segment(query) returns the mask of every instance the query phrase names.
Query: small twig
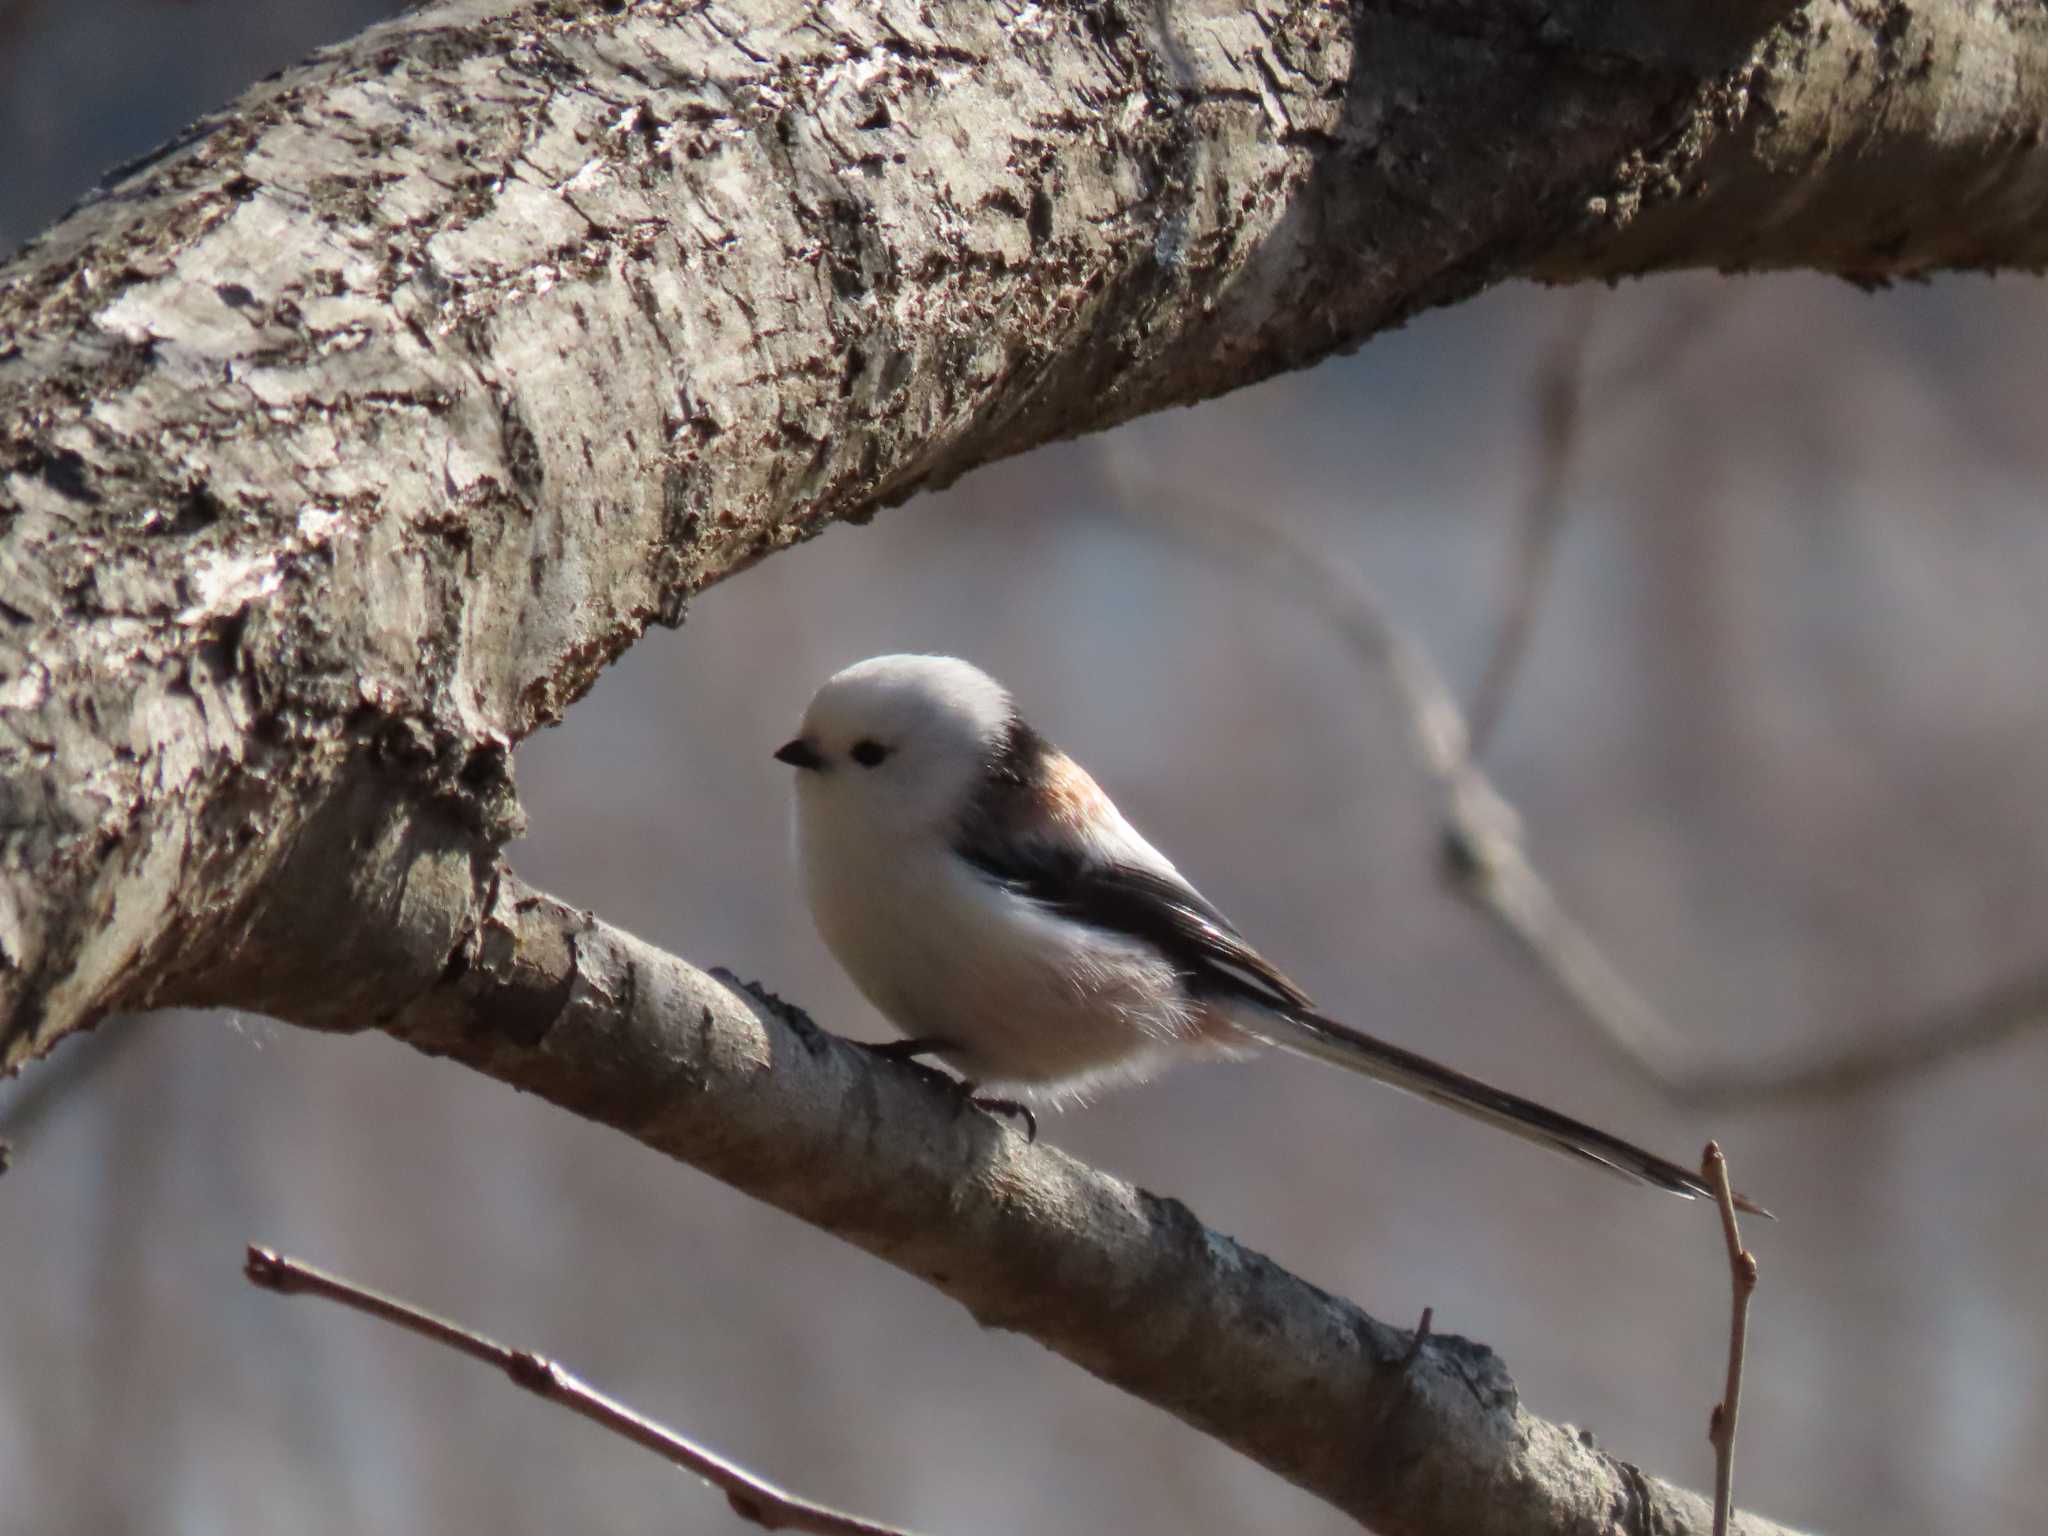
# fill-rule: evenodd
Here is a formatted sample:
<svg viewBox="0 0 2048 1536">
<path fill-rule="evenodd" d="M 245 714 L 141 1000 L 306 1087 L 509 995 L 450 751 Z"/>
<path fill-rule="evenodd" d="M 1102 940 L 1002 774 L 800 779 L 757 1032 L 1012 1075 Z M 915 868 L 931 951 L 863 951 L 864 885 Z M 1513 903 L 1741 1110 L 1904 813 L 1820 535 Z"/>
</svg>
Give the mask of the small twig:
<svg viewBox="0 0 2048 1536">
<path fill-rule="evenodd" d="M 1709 1436 L 1716 1458 L 1713 1536 L 1727 1536 L 1733 1511 L 1733 1461 L 1745 1350 L 1749 1302 L 1758 1282 L 1758 1265 L 1753 1255 L 1742 1247 L 1734 1198 L 1725 1157 L 1716 1143 L 1708 1142 L 1703 1155 L 1702 1174 L 1713 1189 L 1720 1212 L 1731 1272 L 1732 1305 L 1725 1392 L 1710 1414 Z"/>
<path fill-rule="evenodd" d="M 1374 1415 L 1367 1439 L 1376 1441 L 1406 1402 L 1410 1401 L 1417 1388 L 1416 1368 L 1421 1360 L 1430 1336 L 1433 1319 L 1433 1308 L 1426 1306 L 1403 1354 L 1397 1386 L 1385 1398 Z"/>
<path fill-rule="evenodd" d="M 901 1528 L 874 1523 L 795 1496 L 612 1400 L 539 1354 L 505 1347 L 467 1329 L 270 1250 L 251 1245 L 247 1250 L 244 1272 L 253 1283 L 282 1294 L 315 1294 L 412 1331 L 506 1372 L 514 1383 L 662 1456 L 721 1489 L 737 1515 L 768 1530 L 786 1529 L 826 1536 L 909 1536 Z"/>
<path fill-rule="evenodd" d="M 1483 755 L 1497 728 L 1518 677 L 1551 576 L 1555 554 L 1570 509 L 1569 492 L 1588 416 L 1608 416 L 1641 398 L 1644 391 L 1667 377 L 1681 348 L 1726 302 L 1726 287 L 1713 287 L 1692 298 L 1662 306 L 1660 322 L 1632 341 L 1622 356 L 1595 370 L 1588 363 L 1602 295 L 1584 288 L 1568 307 L 1563 330 L 1539 366 L 1533 384 L 1538 459 L 1517 524 L 1515 546 L 1495 637 L 1468 712 L 1473 757 Z"/>
<path fill-rule="evenodd" d="M 1537 465 L 1516 529 L 1515 547 L 1493 644 L 1468 712 L 1472 756 L 1482 756 L 1506 708 L 1548 587 L 1556 550 L 1569 507 L 1568 490 L 1581 436 L 1587 355 L 1599 302 L 1594 290 L 1585 289 L 1570 307 L 1564 329 L 1540 366 L 1534 384 L 1538 442 Z"/>
<path fill-rule="evenodd" d="M 1419 1358 L 1429 1339 L 1433 1320 L 1433 1307 L 1425 1306 L 1411 1340 L 1404 1359 L 1404 1370 L 1411 1368 Z"/>
</svg>

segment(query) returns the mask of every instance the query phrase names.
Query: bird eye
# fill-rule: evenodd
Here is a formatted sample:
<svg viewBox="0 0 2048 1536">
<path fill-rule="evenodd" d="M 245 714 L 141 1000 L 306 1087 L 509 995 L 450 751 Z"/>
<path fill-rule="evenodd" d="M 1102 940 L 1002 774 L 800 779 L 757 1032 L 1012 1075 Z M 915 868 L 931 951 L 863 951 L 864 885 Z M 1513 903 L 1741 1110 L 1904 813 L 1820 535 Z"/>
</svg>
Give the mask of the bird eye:
<svg viewBox="0 0 2048 1536">
<path fill-rule="evenodd" d="M 851 748 L 850 755 L 853 761 L 864 767 L 873 768 L 886 759 L 890 752 L 889 748 L 871 739 L 861 739 Z"/>
</svg>

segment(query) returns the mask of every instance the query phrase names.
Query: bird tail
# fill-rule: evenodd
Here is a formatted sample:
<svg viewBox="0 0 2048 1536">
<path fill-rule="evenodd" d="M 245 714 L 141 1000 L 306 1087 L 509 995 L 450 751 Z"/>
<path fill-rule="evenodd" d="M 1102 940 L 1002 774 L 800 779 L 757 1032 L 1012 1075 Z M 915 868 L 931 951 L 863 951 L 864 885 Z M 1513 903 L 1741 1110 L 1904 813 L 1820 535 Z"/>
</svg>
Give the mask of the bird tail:
<svg viewBox="0 0 2048 1536">
<path fill-rule="evenodd" d="M 1237 1020 L 1241 1028 L 1272 1047 L 1341 1066 L 1497 1126 L 1523 1138 L 1589 1162 L 1625 1178 L 1660 1188 L 1688 1199 L 1715 1197 L 1700 1173 L 1660 1157 L 1615 1136 L 1306 1009 L 1283 1011 L 1243 1009 Z M 1772 1220 L 1771 1213 L 1739 1193 L 1733 1201 L 1741 1210 Z"/>
</svg>

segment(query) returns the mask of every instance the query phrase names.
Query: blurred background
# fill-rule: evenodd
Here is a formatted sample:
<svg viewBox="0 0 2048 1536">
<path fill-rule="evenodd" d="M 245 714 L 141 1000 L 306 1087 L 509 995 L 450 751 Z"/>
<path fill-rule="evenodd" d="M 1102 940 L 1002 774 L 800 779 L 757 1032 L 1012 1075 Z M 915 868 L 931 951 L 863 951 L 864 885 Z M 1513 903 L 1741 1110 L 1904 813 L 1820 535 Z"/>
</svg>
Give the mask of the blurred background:
<svg viewBox="0 0 2048 1536">
<path fill-rule="evenodd" d="M 2026 1029 L 1867 1091 L 1699 1107 L 1663 1093 L 1611 1051 L 1506 937 L 1437 878 L 1437 795 L 1414 761 L 1400 697 L 1296 587 L 1222 562 L 1177 531 L 1182 516 L 1253 507 L 1365 581 L 1468 699 L 1498 628 L 1532 489 L 1545 474 L 1544 378 L 1582 345 L 1584 397 L 1552 579 L 1486 761 L 1563 900 L 1670 1020 L 1698 1068 L 1770 1076 L 2048 968 L 2048 518 L 2048 352 L 2019 342 L 2048 323 L 2039 282 L 1959 278 L 1872 296 L 1819 278 L 1692 278 L 1585 293 L 1512 288 L 1419 321 L 1319 370 L 1011 463 L 779 558 L 696 601 L 681 633 L 654 632 L 516 764 L 533 831 L 511 854 L 525 877 L 691 958 L 763 978 L 845 1033 L 883 1034 L 815 939 L 784 861 L 786 774 L 767 759 L 828 672 L 881 649 L 955 651 L 990 668 L 1244 930 L 1338 1014 L 1688 1159 L 1711 1133 L 1783 1221 L 1748 1232 L 1761 1261 L 1738 1471 L 1743 1504 L 1822 1531 L 2031 1533 L 2048 1498 L 2048 1029 Z M 274 1244 L 529 1347 L 798 1490 L 933 1533 L 1344 1531 L 1342 1518 L 1230 1452 L 870 1259 L 625 1140 L 377 1037 L 325 1039 L 248 1017 L 166 1016 L 106 1026 L 0 1090 L 18 1164 L 0 1183 L 0 1533 L 741 1530 L 716 1494 L 445 1352 L 334 1308 L 257 1293 L 238 1277 L 244 1242 Z M 1303 1064 L 1201 1067 L 1047 1124 L 1050 1140 L 1156 1190 L 1387 1320 L 1476 1336 L 1502 1352 L 1529 1406 L 1680 1483 L 1711 1483 L 1705 1414 L 1721 1387 L 1728 1276 L 1711 1212 L 1614 1183 L 1431 1108 Z M 393 8 L 360 0 L 0 0 L 0 250 L 33 235 L 97 177 L 259 77 Z"/>
</svg>

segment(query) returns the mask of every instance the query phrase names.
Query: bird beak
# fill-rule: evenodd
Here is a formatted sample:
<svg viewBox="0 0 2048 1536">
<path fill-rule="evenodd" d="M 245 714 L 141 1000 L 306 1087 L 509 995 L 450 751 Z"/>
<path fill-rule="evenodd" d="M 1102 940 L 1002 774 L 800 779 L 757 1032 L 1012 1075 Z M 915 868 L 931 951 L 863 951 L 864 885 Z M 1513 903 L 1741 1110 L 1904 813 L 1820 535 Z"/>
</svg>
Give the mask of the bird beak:
<svg viewBox="0 0 2048 1536">
<path fill-rule="evenodd" d="M 787 742 L 773 754 L 775 760 L 802 770 L 816 770 L 825 766 L 825 760 L 804 738 L 800 737 Z"/>
</svg>

